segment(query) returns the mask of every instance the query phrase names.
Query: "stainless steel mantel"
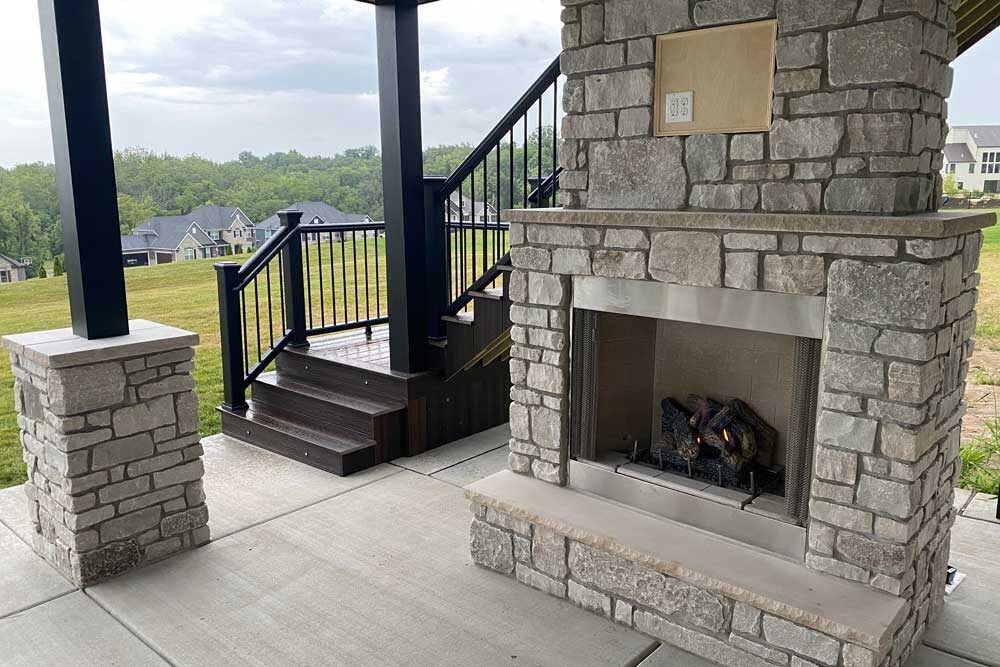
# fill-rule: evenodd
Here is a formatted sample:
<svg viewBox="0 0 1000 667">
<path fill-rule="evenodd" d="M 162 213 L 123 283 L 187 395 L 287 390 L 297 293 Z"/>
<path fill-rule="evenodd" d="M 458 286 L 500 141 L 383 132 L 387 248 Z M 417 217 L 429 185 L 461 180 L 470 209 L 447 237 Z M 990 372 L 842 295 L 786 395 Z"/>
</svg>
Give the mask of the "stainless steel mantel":
<svg viewBox="0 0 1000 667">
<path fill-rule="evenodd" d="M 573 307 L 583 309 L 765 332 L 818 339 L 823 339 L 826 297 L 709 287 L 694 287 L 647 281 L 576 275 L 573 279 Z"/>
</svg>

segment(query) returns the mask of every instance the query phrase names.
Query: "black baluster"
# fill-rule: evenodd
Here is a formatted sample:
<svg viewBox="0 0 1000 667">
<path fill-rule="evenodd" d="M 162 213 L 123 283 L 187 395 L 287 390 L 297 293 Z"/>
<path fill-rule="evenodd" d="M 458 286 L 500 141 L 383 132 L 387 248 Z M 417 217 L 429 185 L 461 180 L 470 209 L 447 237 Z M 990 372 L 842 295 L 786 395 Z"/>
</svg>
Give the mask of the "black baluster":
<svg viewBox="0 0 1000 667">
<path fill-rule="evenodd" d="M 270 263 L 265 265 L 265 271 L 267 291 L 268 321 L 269 345 L 269 349 L 274 347 L 272 312 L 273 306 L 272 307 L 270 271 Z"/>
<path fill-rule="evenodd" d="M 366 314 L 366 321 L 370 321 L 371 317 L 370 312 L 370 290 L 369 279 L 368 258 L 367 235 L 367 230 L 362 230 L 364 255 L 364 272 L 365 284 L 366 306 L 365 310 Z"/>
<path fill-rule="evenodd" d="M 262 352 L 261 341 L 260 320 L 259 307 L 260 304 L 258 290 L 258 278 L 255 276 L 253 280 L 253 289 L 255 301 L 255 321 L 258 362 L 263 358 Z"/>
<path fill-rule="evenodd" d="M 379 240 L 379 230 L 376 228 L 374 242 L 375 250 L 374 257 L 375 261 L 376 307 L 377 316 L 381 318 L 380 294 L 381 290 L 380 269 L 379 248 L 378 244 Z"/>
<path fill-rule="evenodd" d="M 332 318 L 332 324 L 337 325 L 336 288 L 335 253 L 333 244 L 334 232 L 331 231 L 328 236 L 328 248 L 330 259 L 331 298 Z"/>
<path fill-rule="evenodd" d="M 553 83 L 553 120 L 552 133 L 553 137 L 552 144 L 552 166 L 551 170 L 552 186 L 550 207 L 557 207 L 557 193 L 558 181 L 557 177 L 558 163 L 558 133 L 557 129 L 558 117 L 558 77 Z"/>
<path fill-rule="evenodd" d="M 308 233 L 303 234 L 300 232 L 299 237 L 304 248 L 305 266 L 305 286 L 307 295 L 308 311 L 308 326 L 310 330 L 313 329 L 313 302 L 311 288 L 311 279 L 310 256 L 308 238 Z"/>
<path fill-rule="evenodd" d="M 325 302 L 324 295 L 323 272 L 322 243 L 321 233 L 317 233 L 316 236 L 318 278 L 318 288 L 320 304 L 320 315 L 321 327 L 325 327 Z M 309 276 L 311 282 L 311 274 Z"/>
<path fill-rule="evenodd" d="M 340 236 L 341 258 L 342 280 L 342 290 L 344 310 L 344 321 L 345 325 L 350 319 L 349 314 L 349 306 L 347 286 L 346 252 L 346 234 L 341 232 Z"/>
<path fill-rule="evenodd" d="M 302 246 L 300 224 L 302 212 L 287 210 L 278 213 L 281 226 L 288 229 L 288 244 L 282 257 L 283 261 L 282 269 L 285 283 L 285 308 L 291 331 L 290 346 L 295 347 L 303 347 L 308 345 L 306 330 L 305 296 L 303 286 Z"/>
<path fill-rule="evenodd" d="M 355 309 L 355 322 L 360 321 L 359 312 L 359 297 L 358 274 L 358 266 L 356 252 L 356 231 L 352 229 L 352 259 L 354 283 Z"/>
<path fill-rule="evenodd" d="M 239 308 L 240 294 L 237 290 L 239 279 L 239 265 L 234 262 L 221 262 L 216 264 L 219 307 L 224 399 L 224 407 L 231 410 L 238 410 L 247 407 L 245 393 L 245 366 L 242 352 L 244 337 L 240 335 L 242 324 Z"/>
</svg>

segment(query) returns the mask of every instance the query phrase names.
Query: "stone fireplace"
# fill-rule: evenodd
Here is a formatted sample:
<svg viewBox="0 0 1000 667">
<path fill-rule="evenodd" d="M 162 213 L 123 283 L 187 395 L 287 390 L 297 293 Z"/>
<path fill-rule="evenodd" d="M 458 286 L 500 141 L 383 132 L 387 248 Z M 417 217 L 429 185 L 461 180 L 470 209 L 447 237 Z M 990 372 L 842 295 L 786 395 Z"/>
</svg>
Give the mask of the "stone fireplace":
<svg viewBox="0 0 1000 667">
<path fill-rule="evenodd" d="M 509 210 L 513 262 L 510 469 L 468 487 L 473 513 L 471 548 L 474 562 L 722 665 L 901 666 L 943 605 L 965 384 L 974 330 L 981 229 L 995 223 L 993 214 L 936 214 L 954 38 L 954 2 L 787 0 L 563 0 L 565 108 L 560 159 L 563 209 Z M 652 137 L 654 35 L 764 19 L 778 20 L 772 127 L 766 133 Z M 714 415 L 730 406 L 747 406 L 767 426 L 755 434 L 765 448 L 734 449 Z M 664 399 L 690 412 L 667 419 Z M 735 462 L 728 470 L 712 462 L 725 450 Z"/>
</svg>

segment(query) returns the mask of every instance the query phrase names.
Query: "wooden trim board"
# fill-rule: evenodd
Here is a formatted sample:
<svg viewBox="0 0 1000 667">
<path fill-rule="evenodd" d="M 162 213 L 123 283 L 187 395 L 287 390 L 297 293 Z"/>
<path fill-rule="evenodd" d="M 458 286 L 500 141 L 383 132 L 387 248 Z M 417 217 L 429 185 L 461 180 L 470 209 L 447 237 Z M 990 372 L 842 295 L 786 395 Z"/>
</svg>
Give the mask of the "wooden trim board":
<svg viewBox="0 0 1000 667">
<path fill-rule="evenodd" d="M 656 43 L 654 116 L 654 135 L 659 136 L 673 136 L 706 133 L 732 133 L 767 131 L 771 124 L 777 26 L 776 19 L 756 22 L 695 30 L 658 36 Z M 666 94 L 693 90 L 693 119 L 689 122 L 666 123 Z"/>
</svg>

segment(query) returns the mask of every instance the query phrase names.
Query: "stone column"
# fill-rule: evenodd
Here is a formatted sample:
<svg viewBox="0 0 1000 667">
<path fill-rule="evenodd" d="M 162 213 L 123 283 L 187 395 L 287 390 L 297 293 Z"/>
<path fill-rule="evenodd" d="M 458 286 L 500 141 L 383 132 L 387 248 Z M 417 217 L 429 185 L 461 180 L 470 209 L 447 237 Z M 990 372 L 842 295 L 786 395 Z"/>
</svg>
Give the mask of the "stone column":
<svg viewBox="0 0 1000 667">
<path fill-rule="evenodd" d="M 68 329 L 7 336 L 2 341 L 9 352 L 15 379 L 14 394 L 28 479 L 25 486 L 34 527 L 33 548 L 78 587 L 91 585 L 184 549 L 203 544 L 209 540 L 208 515 L 203 489 L 198 404 L 192 372 L 197 334 L 143 320 L 130 322 L 130 335 L 97 340 L 78 338 Z"/>
</svg>

